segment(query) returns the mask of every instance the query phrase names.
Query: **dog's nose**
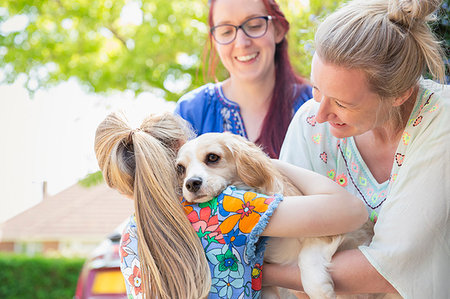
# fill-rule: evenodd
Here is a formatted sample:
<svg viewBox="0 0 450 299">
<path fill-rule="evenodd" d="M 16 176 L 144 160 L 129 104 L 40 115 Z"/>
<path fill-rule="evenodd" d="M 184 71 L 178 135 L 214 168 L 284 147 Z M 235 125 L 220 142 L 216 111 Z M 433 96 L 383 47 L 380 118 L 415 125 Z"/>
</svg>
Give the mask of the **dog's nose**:
<svg viewBox="0 0 450 299">
<path fill-rule="evenodd" d="M 189 179 L 188 179 L 185 184 L 188 191 L 193 192 L 197 192 L 202 184 L 202 179 L 198 177 L 194 177 Z"/>
</svg>

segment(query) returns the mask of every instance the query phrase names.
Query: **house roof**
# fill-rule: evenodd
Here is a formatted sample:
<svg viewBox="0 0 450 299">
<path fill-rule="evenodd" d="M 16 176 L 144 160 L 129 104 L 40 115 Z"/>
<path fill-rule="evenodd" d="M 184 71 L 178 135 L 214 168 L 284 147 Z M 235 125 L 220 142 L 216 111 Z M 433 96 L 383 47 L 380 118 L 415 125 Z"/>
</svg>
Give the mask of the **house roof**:
<svg viewBox="0 0 450 299">
<path fill-rule="evenodd" d="M 0 241 L 16 241 L 20 240 L 37 241 L 45 241 L 70 239 L 91 240 L 96 240 L 103 239 L 111 233 L 134 212 L 133 201 L 123 196 L 116 191 L 110 188 L 104 183 L 98 185 L 86 188 L 76 184 L 61 192 L 53 196 L 46 197 L 40 203 L 33 207 L 8 220 L 0 226 Z"/>
</svg>

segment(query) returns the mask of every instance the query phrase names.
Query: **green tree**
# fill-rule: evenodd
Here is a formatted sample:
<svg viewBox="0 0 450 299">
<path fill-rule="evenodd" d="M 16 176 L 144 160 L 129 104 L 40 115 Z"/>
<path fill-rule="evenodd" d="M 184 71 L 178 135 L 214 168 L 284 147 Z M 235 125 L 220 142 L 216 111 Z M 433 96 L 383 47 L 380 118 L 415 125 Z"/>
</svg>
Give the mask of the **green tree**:
<svg viewBox="0 0 450 299">
<path fill-rule="evenodd" d="M 314 48 L 313 44 L 315 31 L 320 22 L 329 14 L 335 10 L 340 5 L 346 2 L 346 0 L 339 0 L 335 1 L 331 0 L 310 0 L 308 5 L 303 5 L 303 1 L 282 0 L 277 2 L 279 2 L 291 25 L 290 31 L 288 36 L 290 56 L 295 69 L 299 74 L 309 79 L 311 63 Z"/>
<path fill-rule="evenodd" d="M 440 10 L 438 10 L 437 18 L 436 23 L 432 24 L 432 28 L 439 39 L 443 39 L 443 45 L 445 53 L 446 65 L 446 83 L 450 85 L 450 58 L 449 60 L 450 54 L 450 0 L 444 0 Z"/>
<path fill-rule="evenodd" d="M 4 73 L 3 82 L 12 83 L 21 74 L 25 75 L 27 88 L 31 93 L 39 88 L 51 86 L 74 77 L 91 92 L 105 92 L 113 90 L 131 90 L 137 93 L 144 91 L 152 91 L 163 96 L 168 100 L 177 100 L 181 94 L 205 83 L 203 57 L 208 41 L 207 35 L 208 29 L 206 22 L 208 10 L 207 0 L 137 0 L 133 1 L 121 0 L 44 0 L 40 1 L 26 0 L 7 0 L 6 5 L 0 9 L 0 54 L 0 67 Z M 291 31 L 289 35 L 291 56 L 295 67 L 301 75 L 308 77 L 312 50 L 312 40 L 319 17 L 335 8 L 336 1 L 309 0 L 309 6 L 302 5 L 303 1 L 280 0 L 279 2 L 291 23 Z M 21 30 L 9 31 L 5 30 L 6 24 L 20 17 L 27 21 Z M 218 76 L 221 80 L 226 74 L 223 69 L 218 71 Z"/>
</svg>

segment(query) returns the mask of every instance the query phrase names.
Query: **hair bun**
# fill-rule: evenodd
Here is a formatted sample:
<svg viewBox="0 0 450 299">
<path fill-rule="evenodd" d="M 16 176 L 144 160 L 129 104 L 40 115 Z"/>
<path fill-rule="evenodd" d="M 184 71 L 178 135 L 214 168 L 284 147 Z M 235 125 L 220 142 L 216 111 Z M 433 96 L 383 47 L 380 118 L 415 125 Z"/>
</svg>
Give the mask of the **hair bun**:
<svg viewBox="0 0 450 299">
<path fill-rule="evenodd" d="M 424 22 L 429 21 L 433 19 L 432 14 L 441 5 L 441 0 L 389 0 L 388 11 L 388 15 L 390 20 L 395 23 L 406 27 L 411 28 L 415 23 L 420 22 Z"/>
</svg>

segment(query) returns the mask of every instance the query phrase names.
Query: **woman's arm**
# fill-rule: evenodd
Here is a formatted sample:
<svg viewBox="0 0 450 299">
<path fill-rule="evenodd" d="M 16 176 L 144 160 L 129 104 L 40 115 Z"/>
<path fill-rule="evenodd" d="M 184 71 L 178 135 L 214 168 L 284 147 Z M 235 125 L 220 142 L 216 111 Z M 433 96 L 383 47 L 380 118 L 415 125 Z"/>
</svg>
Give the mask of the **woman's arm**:
<svg viewBox="0 0 450 299">
<path fill-rule="evenodd" d="M 330 270 L 337 294 L 387 293 L 396 293 L 396 291 L 388 281 L 381 276 L 358 249 L 337 252 L 332 260 L 332 264 Z M 300 291 L 303 291 L 300 275 L 300 271 L 297 265 L 289 265 L 265 264 L 263 272 L 263 285 L 268 285 L 279 286 Z"/>
<path fill-rule="evenodd" d="M 304 196 L 296 196 L 286 197 L 278 206 L 271 218 L 262 235 L 268 236 L 287 237 L 301 237 L 324 236 L 344 233 L 358 229 L 361 225 L 367 221 L 368 214 L 362 201 L 331 180 L 326 177 L 308 170 L 277 160 L 273 160 L 276 167 L 285 175 L 303 192 Z"/>
</svg>

